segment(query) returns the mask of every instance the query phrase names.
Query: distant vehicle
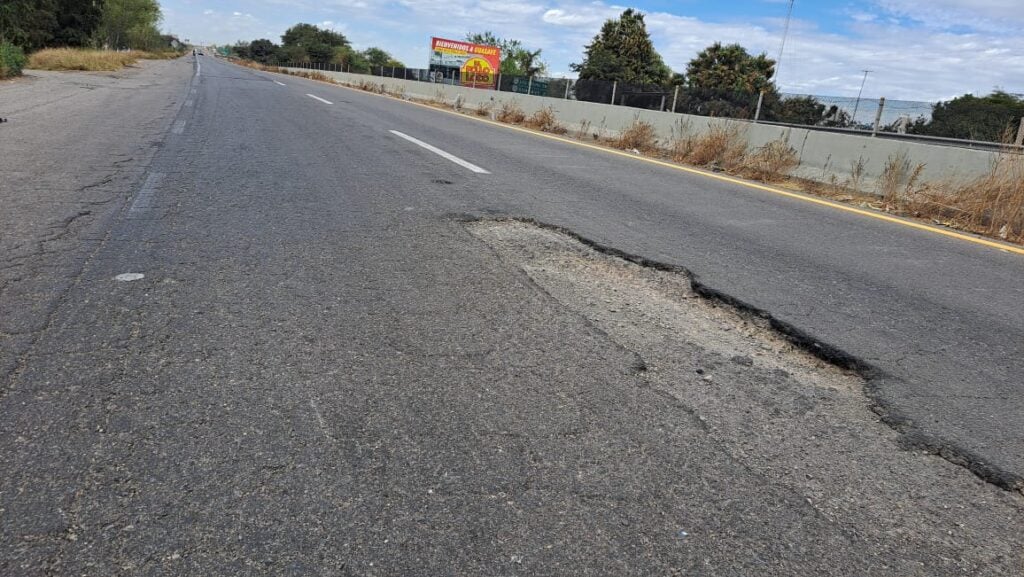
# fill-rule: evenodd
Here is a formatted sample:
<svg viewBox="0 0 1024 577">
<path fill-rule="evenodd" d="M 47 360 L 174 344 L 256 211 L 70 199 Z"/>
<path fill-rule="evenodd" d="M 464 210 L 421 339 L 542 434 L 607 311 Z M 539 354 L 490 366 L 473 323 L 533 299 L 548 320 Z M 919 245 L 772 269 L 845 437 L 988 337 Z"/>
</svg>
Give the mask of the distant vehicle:
<svg viewBox="0 0 1024 577">
<path fill-rule="evenodd" d="M 201 51 L 198 51 L 198 55 L 202 56 L 203 55 L 204 55 L 203 51 L 199 50 Z"/>
</svg>

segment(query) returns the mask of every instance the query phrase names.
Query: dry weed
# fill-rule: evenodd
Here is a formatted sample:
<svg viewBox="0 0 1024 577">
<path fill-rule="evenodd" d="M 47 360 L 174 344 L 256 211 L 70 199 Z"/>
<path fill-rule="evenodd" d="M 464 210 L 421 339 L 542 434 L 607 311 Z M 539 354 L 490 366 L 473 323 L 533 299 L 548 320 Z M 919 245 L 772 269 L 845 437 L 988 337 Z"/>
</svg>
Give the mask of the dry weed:
<svg viewBox="0 0 1024 577">
<path fill-rule="evenodd" d="M 738 127 L 730 125 L 711 125 L 708 132 L 695 138 L 687 156 L 684 160 L 695 165 L 702 166 L 714 165 L 726 171 L 741 166 L 746 152 L 747 143 L 741 135 Z"/>
<path fill-rule="evenodd" d="M 526 120 L 526 115 L 515 101 L 503 102 L 496 116 L 496 119 L 501 122 L 511 124 L 521 124 Z"/>
<path fill-rule="evenodd" d="M 565 134 L 567 131 L 558 121 L 551 106 L 543 107 L 538 110 L 525 121 L 526 126 L 534 129 L 557 134 Z"/>
<path fill-rule="evenodd" d="M 480 103 L 474 111 L 477 116 L 484 117 L 489 117 L 493 111 L 494 105 L 494 100 Z"/>
<path fill-rule="evenodd" d="M 635 117 L 631 125 L 621 132 L 617 138 L 611 142 L 617 148 L 636 151 L 643 154 L 649 154 L 658 150 L 658 146 L 655 129 L 653 125 L 640 119 L 639 117 Z"/>
<path fill-rule="evenodd" d="M 776 139 L 759 148 L 745 158 L 742 167 L 739 171 L 743 176 L 768 183 L 783 181 L 799 163 L 797 152 L 783 139 Z"/>
<path fill-rule="evenodd" d="M 133 64 L 143 57 L 143 53 L 138 51 L 113 51 L 60 48 L 58 49 L 46 49 L 33 53 L 29 58 L 27 68 L 40 70 L 63 71 L 114 71 Z"/>
<path fill-rule="evenodd" d="M 1024 243 L 1024 155 L 1008 151 L 999 156 L 988 173 L 968 183 L 943 187 L 929 186 L 909 197 L 903 205 L 915 214 L 957 228 L 1018 243 Z"/>
</svg>

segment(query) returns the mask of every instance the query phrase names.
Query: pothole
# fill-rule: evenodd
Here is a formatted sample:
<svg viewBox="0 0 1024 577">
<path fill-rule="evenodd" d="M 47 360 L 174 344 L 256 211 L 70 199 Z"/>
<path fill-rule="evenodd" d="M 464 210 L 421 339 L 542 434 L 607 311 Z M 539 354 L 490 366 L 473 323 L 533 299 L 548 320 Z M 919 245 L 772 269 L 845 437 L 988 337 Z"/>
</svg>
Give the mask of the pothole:
<svg viewBox="0 0 1024 577">
<path fill-rule="evenodd" d="M 1012 574 L 1024 565 L 1024 501 L 1020 494 L 999 489 L 966 470 L 934 455 L 900 449 L 899 435 L 872 412 L 863 378 L 806 352 L 771 327 L 768 320 L 697 295 L 687 274 L 643 266 L 603 253 L 558 230 L 514 220 L 467 222 L 469 232 L 494 249 L 502 261 L 523 271 L 541 290 L 643 359 L 646 370 L 632 372 L 639 386 L 650 387 L 688 408 L 707 425 L 707 438 L 772 485 L 781 485 L 801 495 L 825 517 L 872 537 L 892 553 L 929 561 L 922 573 Z"/>
</svg>

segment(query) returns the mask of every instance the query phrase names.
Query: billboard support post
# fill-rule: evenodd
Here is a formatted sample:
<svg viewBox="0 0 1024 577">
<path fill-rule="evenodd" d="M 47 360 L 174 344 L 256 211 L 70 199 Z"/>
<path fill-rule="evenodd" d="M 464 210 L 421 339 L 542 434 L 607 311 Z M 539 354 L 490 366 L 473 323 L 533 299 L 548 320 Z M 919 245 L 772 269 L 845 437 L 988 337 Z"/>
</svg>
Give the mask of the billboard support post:
<svg viewBox="0 0 1024 577">
<path fill-rule="evenodd" d="M 497 77 L 496 91 L 500 91 L 501 87 L 501 83 L 502 75 L 499 71 L 499 73 Z"/>
</svg>

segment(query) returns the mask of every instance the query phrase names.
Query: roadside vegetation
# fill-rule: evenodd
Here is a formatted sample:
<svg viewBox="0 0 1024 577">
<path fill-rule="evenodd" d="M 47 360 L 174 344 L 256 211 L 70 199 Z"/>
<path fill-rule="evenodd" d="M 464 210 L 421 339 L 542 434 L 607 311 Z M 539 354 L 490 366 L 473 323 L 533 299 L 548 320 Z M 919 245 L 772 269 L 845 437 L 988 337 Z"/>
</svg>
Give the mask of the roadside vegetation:
<svg viewBox="0 0 1024 577">
<path fill-rule="evenodd" d="M 173 36 L 160 34 L 158 27 L 162 16 L 157 0 L 4 0 L 0 5 L 0 77 L 18 75 L 24 67 L 51 70 L 115 70 L 144 58 L 163 58 L 180 56 L 184 46 Z"/>
<path fill-rule="evenodd" d="M 22 49 L 8 42 L 0 42 L 0 79 L 10 78 L 20 75 L 22 70 L 26 63 L 26 57 Z"/>
<path fill-rule="evenodd" d="M 141 59 L 163 59 L 171 57 L 176 57 L 180 54 L 175 52 L 165 53 L 155 53 L 139 51 L 112 51 L 81 49 L 61 48 L 63 49 L 46 49 L 33 53 L 28 60 L 28 68 L 39 70 L 64 71 L 74 70 L 81 71 L 114 71 L 134 64 Z"/>
</svg>

